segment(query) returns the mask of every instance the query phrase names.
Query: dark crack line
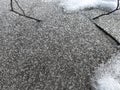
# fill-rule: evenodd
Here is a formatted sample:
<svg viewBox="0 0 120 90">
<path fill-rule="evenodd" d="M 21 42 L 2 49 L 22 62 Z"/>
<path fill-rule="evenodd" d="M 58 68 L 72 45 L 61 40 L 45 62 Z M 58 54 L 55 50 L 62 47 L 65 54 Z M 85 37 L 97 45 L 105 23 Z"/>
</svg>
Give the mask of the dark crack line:
<svg viewBox="0 0 120 90">
<path fill-rule="evenodd" d="M 25 16 L 25 12 L 24 11 L 18 2 L 19 1 L 14 0 L 18 7 L 22 12 Z"/>
<path fill-rule="evenodd" d="M 42 20 L 37 19 L 33 17 L 25 15 L 25 12 L 24 11 L 16 0 L 15 1 L 15 2 L 19 8 L 23 13 L 24 14 L 17 12 L 19 11 L 14 10 L 13 1 L 14 0 L 10 0 L 10 8 L 13 13 L 14 11 L 14 13 L 19 15 L 20 16 L 26 17 L 26 18 L 34 20 L 38 22 L 41 22 Z"/>
<path fill-rule="evenodd" d="M 105 35 L 109 36 L 111 39 L 115 41 L 117 45 L 120 45 L 120 42 L 114 37 L 103 28 L 99 25 L 93 21 L 94 20 L 106 15 L 109 15 L 114 12 L 118 10 L 119 10 L 119 6 L 120 6 L 119 0 L 117 0 L 117 7 L 113 10 L 107 13 L 99 15 L 93 18 L 92 19 L 92 21 L 89 17 L 88 19 L 98 28 L 104 33 L 105 33 Z"/>
<path fill-rule="evenodd" d="M 111 39 L 115 41 L 118 46 L 120 45 L 120 42 L 114 37 L 103 28 L 94 22 L 93 23 L 94 25 L 106 35 L 110 37 Z"/>
<path fill-rule="evenodd" d="M 20 13 L 14 10 L 10 10 L 13 12 L 14 12 L 14 13 L 27 18 L 30 19 L 32 19 L 38 22 L 41 22 L 42 20 L 37 19 L 33 17 L 28 16 Z"/>
<path fill-rule="evenodd" d="M 94 20 L 106 15 L 109 15 L 114 12 L 118 10 L 119 10 L 119 5 L 120 7 L 119 0 L 117 0 L 117 7 L 113 10 L 107 13 L 99 15 L 93 18 L 93 20 Z"/>
<path fill-rule="evenodd" d="M 82 13 L 85 17 L 89 19 L 98 29 L 102 31 L 105 35 L 109 37 L 114 41 L 115 41 L 118 46 L 120 45 L 120 42 L 114 37 L 103 28 L 99 25 L 93 21 L 93 20 L 88 17 L 86 17 L 88 16 Z"/>
</svg>

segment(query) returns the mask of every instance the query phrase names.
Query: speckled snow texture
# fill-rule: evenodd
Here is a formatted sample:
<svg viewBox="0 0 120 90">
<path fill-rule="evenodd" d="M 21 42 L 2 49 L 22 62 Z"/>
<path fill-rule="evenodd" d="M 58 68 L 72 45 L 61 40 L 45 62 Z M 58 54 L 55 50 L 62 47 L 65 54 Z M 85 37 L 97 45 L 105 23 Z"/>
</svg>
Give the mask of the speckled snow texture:
<svg viewBox="0 0 120 90">
<path fill-rule="evenodd" d="M 79 13 L 71 14 L 65 14 L 61 12 L 62 10 L 55 5 L 51 5 L 47 3 L 39 3 L 35 1 L 37 5 L 34 5 L 33 12 L 31 13 L 32 9 L 30 9 L 25 6 L 25 11 L 26 9 L 27 14 L 43 20 L 44 21 L 40 23 L 36 23 L 35 21 L 27 19 L 28 18 L 21 17 L 3 9 L 0 9 L 0 47 L 0 90 L 89 90 L 90 87 L 89 82 L 89 78 L 95 66 L 102 62 L 106 62 L 109 57 L 116 51 L 112 44 L 107 37 L 92 24 L 86 17 Z M 34 2 L 32 0 L 28 2 L 25 0 L 27 2 L 22 3 L 30 7 L 29 2 L 32 3 Z M 0 4 L 5 5 L 2 3 L 6 0 L 1 0 Z"/>
<path fill-rule="evenodd" d="M 95 71 L 95 75 L 92 79 L 91 81 L 92 81 L 93 90 L 119 90 L 120 88 L 120 77 L 119 79 L 120 75 L 120 52 L 119 52 L 114 55 L 111 56 L 113 57 L 109 60 L 108 60 L 106 64 L 100 64 L 100 65 Z"/>
</svg>

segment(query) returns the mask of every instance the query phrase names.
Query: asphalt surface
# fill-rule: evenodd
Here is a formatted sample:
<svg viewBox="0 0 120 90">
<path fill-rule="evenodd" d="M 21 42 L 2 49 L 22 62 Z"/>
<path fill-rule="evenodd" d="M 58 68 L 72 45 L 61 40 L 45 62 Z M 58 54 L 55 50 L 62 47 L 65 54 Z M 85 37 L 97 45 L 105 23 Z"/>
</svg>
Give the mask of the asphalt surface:
<svg viewBox="0 0 120 90">
<path fill-rule="evenodd" d="M 42 4 L 37 3 L 32 9 L 25 9 L 28 15 L 33 16 L 42 20 L 42 22 L 38 22 L 22 17 L 11 12 L 7 9 L 0 9 L 0 90 L 90 90 L 90 77 L 94 75 L 94 70 L 99 64 L 104 63 L 110 58 L 112 54 L 118 52 L 115 43 L 107 36 L 102 32 L 84 15 L 88 11 L 83 11 L 79 13 L 76 12 L 72 13 L 68 13 L 62 12 L 62 9 L 52 4 L 48 3 L 40 3 Z M 109 22 L 106 17 L 105 19 L 100 19 L 101 25 L 103 24 L 103 27 L 108 28 L 105 30 L 110 30 L 111 24 L 107 23 L 105 20 Z M 119 33 L 115 32 L 114 36 L 119 39 Z M 96 10 L 88 13 L 92 15 L 95 12 L 99 12 Z M 117 23 L 117 18 L 116 21 L 112 21 L 112 23 Z M 117 28 L 116 25 L 120 26 L 115 24 L 113 28 Z M 109 18 L 113 17 L 118 18 L 111 15 Z M 1 1 L 1 4 L 3 4 L 3 1 Z M 100 13 L 103 11 L 99 11 Z M 105 27 L 107 26 L 110 28 Z M 113 30 L 117 31 L 116 29 Z"/>
</svg>

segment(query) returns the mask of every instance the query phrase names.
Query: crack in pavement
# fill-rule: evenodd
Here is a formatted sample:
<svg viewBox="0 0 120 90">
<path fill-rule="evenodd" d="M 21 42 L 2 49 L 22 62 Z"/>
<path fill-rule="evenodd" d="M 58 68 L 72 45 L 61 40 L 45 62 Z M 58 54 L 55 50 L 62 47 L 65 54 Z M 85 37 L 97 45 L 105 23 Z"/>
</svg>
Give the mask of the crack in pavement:
<svg viewBox="0 0 120 90">
<path fill-rule="evenodd" d="M 103 28 L 101 27 L 103 26 L 98 25 L 95 21 L 94 23 L 94 19 L 91 19 L 86 15 L 82 13 L 86 18 L 88 18 L 91 22 L 92 23 L 100 30 L 107 36 L 111 38 L 116 44 L 118 46 L 120 46 L 120 42 L 112 35 L 109 33 Z"/>
</svg>

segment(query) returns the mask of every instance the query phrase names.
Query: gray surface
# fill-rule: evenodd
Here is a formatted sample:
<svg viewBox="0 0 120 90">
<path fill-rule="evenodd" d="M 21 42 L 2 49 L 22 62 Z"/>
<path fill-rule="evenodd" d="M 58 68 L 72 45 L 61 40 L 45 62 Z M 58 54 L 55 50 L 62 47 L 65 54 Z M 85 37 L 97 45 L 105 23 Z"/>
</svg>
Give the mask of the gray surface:
<svg viewBox="0 0 120 90">
<path fill-rule="evenodd" d="M 120 13 L 116 14 L 112 14 L 108 16 L 105 16 L 99 19 L 100 20 L 96 22 L 101 26 L 108 32 L 113 36 L 120 42 Z"/>
<path fill-rule="evenodd" d="M 45 3 L 40 5 L 43 9 L 39 12 L 35 12 L 35 17 L 40 18 L 44 21 L 41 23 L 36 23 L 36 22 L 14 14 L 9 12 L 10 11 L 5 12 L 1 11 L 0 20 L 0 77 L 0 89 L 3 90 L 89 90 L 90 86 L 89 83 L 91 75 L 92 77 L 92 72 L 96 66 L 102 62 L 106 62 L 108 58 L 110 58 L 111 54 L 115 53 L 116 49 L 109 39 L 105 36 L 103 32 L 99 31 L 83 14 L 77 13 L 68 14 L 62 13 L 62 10 L 53 5 L 46 5 Z"/>
<path fill-rule="evenodd" d="M 103 16 L 98 19 L 94 20 L 97 24 L 103 28 L 110 34 L 114 37 L 120 42 L 120 10 L 117 11 L 109 15 L 107 15 Z M 83 12 L 83 13 L 92 19 L 93 18 L 101 14 L 108 13 L 100 10 L 97 10 L 93 11 L 95 10 L 91 10 L 89 11 Z"/>
</svg>

